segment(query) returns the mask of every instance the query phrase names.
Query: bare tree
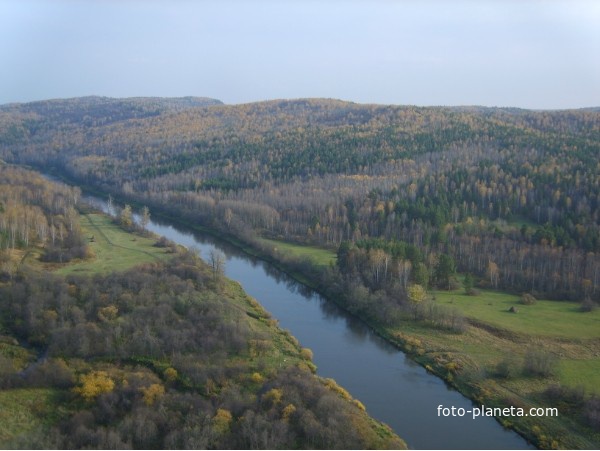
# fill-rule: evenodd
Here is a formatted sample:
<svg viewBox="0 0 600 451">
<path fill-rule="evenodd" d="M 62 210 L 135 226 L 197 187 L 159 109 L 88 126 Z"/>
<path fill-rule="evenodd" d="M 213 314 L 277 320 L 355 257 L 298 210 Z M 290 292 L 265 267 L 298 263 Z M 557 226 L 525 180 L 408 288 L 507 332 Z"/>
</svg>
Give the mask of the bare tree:
<svg viewBox="0 0 600 451">
<path fill-rule="evenodd" d="M 212 249 L 209 254 L 209 263 L 212 269 L 213 276 L 213 280 L 219 287 L 222 283 L 224 278 L 225 270 L 225 263 L 226 257 L 220 250 Z"/>
</svg>

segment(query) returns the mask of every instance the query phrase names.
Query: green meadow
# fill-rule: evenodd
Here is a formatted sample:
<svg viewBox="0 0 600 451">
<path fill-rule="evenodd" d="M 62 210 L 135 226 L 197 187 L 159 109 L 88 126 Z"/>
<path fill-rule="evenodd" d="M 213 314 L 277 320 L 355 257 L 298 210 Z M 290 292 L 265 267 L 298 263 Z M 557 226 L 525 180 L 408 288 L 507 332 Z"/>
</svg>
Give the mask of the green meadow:
<svg viewBox="0 0 600 451">
<path fill-rule="evenodd" d="M 80 216 L 80 224 L 86 237 L 90 240 L 89 246 L 93 254 L 92 258 L 81 261 L 73 262 L 56 270 L 56 273 L 64 275 L 74 273 L 108 273 L 112 271 L 122 271 L 143 263 L 149 263 L 168 259 L 169 255 L 165 248 L 154 247 L 156 239 L 151 237 L 145 237 L 127 232 L 113 223 L 109 216 L 98 214 L 88 214 Z"/>
<path fill-rule="evenodd" d="M 24 389 L 0 390 L 0 446 L 4 447 L 11 442 L 21 436 L 40 431 L 46 424 L 50 424 L 56 416 L 57 412 L 53 412 L 54 405 L 52 399 L 56 396 L 57 390 L 42 388 L 28 388 Z"/>
<path fill-rule="evenodd" d="M 277 240 L 261 238 L 261 242 L 271 246 L 278 253 L 284 255 L 289 255 L 301 259 L 308 258 L 317 266 L 325 267 L 336 263 L 336 253 L 330 250 L 312 246 L 296 244 Z"/>
<path fill-rule="evenodd" d="M 514 333 L 541 336 L 548 336 L 577 339 L 600 338 L 600 310 L 589 312 L 581 312 L 577 303 L 561 301 L 538 300 L 534 305 L 524 305 L 519 302 L 520 297 L 498 291 L 488 290 L 481 290 L 480 294 L 476 296 L 465 295 L 464 290 L 448 291 L 439 290 L 432 292 L 438 303 L 455 307 L 468 317 Z M 513 313 L 508 310 L 513 306 L 517 309 L 517 313 Z"/>
</svg>

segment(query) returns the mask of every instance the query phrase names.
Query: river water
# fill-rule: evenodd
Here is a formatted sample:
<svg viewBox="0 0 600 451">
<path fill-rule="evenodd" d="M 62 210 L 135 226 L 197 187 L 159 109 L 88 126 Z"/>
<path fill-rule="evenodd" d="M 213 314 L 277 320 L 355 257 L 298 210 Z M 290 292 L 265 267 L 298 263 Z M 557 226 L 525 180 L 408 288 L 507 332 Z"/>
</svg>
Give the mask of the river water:
<svg viewBox="0 0 600 451">
<path fill-rule="evenodd" d="M 387 424 L 414 449 L 532 449 L 531 445 L 513 431 L 505 429 L 492 417 L 473 419 L 469 412 L 462 417 L 438 417 L 438 406 L 462 408 L 469 411 L 476 407 L 471 401 L 412 361 L 403 353 L 379 337 L 365 324 L 310 289 L 300 284 L 267 263 L 244 254 L 236 248 L 211 236 L 193 231 L 161 219 L 153 219 L 146 228 L 184 246 L 197 248 L 205 259 L 214 248 L 226 255 L 226 275 L 240 283 L 246 292 L 255 298 L 278 320 L 281 327 L 290 331 L 303 345 L 313 351 L 318 376 L 333 378 L 364 404 L 370 415 Z M 107 203 L 98 197 L 84 196 L 84 200 L 107 211 Z"/>
</svg>

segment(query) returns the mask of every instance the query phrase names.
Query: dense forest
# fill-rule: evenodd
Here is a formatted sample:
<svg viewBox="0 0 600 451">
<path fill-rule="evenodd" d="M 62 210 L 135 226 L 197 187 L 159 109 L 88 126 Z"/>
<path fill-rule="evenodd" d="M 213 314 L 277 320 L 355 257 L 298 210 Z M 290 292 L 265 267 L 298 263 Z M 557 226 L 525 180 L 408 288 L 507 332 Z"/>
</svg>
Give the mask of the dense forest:
<svg viewBox="0 0 600 451">
<path fill-rule="evenodd" d="M 388 428 L 367 417 L 362 405 L 332 380 L 316 378 L 310 350 L 301 348 L 295 339 L 277 327 L 275 321 L 236 284 L 226 280 L 218 266 L 209 267 L 192 252 L 175 249 L 163 239 L 157 239 L 155 245 L 171 249 L 170 260 L 144 264 L 123 272 L 59 275 L 47 269 L 65 267 L 75 261 L 95 258 L 89 248 L 89 237 L 79 228 L 79 190 L 51 183 L 30 171 L 1 165 L 0 175 L 2 258 L 4 263 L 0 285 L 0 415 L 13 411 L 13 418 L 0 428 L 0 446 L 12 448 L 186 449 L 231 448 L 260 449 L 291 448 L 396 448 L 405 446 Z M 28 252 L 40 252 L 40 258 L 25 258 Z M 44 258 L 57 255 L 69 255 L 63 259 Z"/>
<path fill-rule="evenodd" d="M 81 182 L 158 206 L 176 206 L 206 223 L 225 225 L 237 234 L 252 233 L 338 249 L 343 242 L 366 250 L 371 266 L 386 268 L 370 288 L 380 288 L 390 280 L 404 279 L 427 287 L 447 283 L 434 275 L 441 256 L 448 255 L 458 271 L 472 274 L 484 285 L 560 299 L 581 300 L 600 298 L 600 161 L 600 113 L 594 110 L 536 111 L 476 107 L 438 108 L 362 105 L 332 100 L 275 101 L 227 107 L 209 99 L 135 99 L 121 100 L 86 98 L 10 105 L 0 107 L 0 154 L 7 161 L 57 167 Z M 411 257 L 390 249 L 417 248 Z"/>
</svg>

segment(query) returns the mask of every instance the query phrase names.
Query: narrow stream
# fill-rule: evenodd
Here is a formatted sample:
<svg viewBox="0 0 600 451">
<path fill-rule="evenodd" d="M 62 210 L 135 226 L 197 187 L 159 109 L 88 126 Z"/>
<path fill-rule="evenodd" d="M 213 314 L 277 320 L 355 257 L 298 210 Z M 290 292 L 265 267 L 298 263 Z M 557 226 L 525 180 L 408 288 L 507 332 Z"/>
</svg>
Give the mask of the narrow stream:
<svg viewBox="0 0 600 451">
<path fill-rule="evenodd" d="M 333 378 L 364 404 L 370 415 L 388 424 L 414 449 L 532 449 L 531 445 L 514 432 L 503 428 L 495 419 L 490 417 L 473 419 L 469 412 L 463 417 L 438 417 L 438 406 L 462 408 L 468 411 L 476 407 L 471 401 L 413 362 L 403 353 L 379 337 L 366 325 L 310 289 L 300 284 L 270 265 L 247 255 L 235 248 L 210 236 L 188 230 L 174 223 L 153 219 L 147 229 L 186 247 L 195 246 L 203 257 L 207 257 L 212 249 L 218 249 L 226 255 L 226 276 L 240 282 L 246 292 L 255 298 L 278 320 L 281 327 L 289 330 L 300 342 L 302 346 L 313 350 L 318 375 Z M 96 197 L 84 196 L 84 200 L 106 211 L 108 203 Z"/>
</svg>

